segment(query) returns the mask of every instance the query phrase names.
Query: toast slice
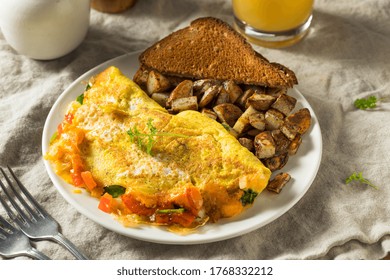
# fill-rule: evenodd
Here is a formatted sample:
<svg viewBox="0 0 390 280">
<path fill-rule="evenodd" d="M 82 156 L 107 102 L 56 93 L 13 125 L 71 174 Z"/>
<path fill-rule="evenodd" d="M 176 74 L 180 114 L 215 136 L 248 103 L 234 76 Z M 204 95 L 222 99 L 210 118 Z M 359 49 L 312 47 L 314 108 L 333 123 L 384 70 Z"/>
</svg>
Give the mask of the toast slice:
<svg viewBox="0 0 390 280">
<path fill-rule="evenodd" d="M 238 84 L 244 84 L 257 85 L 274 88 L 289 88 L 298 83 L 294 72 L 282 65 L 277 63 L 272 63 L 255 51 L 249 43 L 237 32 L 229 25 L 220 19 L 209 17 L 196 19 L 187 27 L 174 32 L 156 43 L 147 49 L 140 55 L 139 59 L 142 69 L 155 70 L 165 75 L 175 76 L 192 79 L 201 79 L 232 80 Z"/>
</svg>

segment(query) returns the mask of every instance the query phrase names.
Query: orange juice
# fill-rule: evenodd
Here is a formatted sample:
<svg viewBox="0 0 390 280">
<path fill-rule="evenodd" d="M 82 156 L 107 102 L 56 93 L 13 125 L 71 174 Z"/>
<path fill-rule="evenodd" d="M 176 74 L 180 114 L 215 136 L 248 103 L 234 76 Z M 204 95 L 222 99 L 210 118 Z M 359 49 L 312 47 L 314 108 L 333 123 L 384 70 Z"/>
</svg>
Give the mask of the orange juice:
<svg viewBox="0 0 390 280">
<path fill-rule="evenodd" d="M 266 32 L 279 32 L 293 29 L 305 23 L 311 15 L 314 0 L 232 0 L 233 8 L 235 16 L 240 20 L 253 28 Z"/>
</svg>

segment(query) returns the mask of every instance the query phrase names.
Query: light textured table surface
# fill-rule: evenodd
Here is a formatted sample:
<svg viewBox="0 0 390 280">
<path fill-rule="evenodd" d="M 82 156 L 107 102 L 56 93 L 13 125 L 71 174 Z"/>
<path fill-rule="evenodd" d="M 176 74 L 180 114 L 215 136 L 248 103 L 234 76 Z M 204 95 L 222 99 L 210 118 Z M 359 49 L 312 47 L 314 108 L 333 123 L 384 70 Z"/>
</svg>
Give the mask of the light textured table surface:
<svg viewBox="0 0 390 280">
<path fill-rule="evenodd" d="M 298 88 L 310 103 L 317 115 L 323 136 L 323 156 L 318 174 L 305 196 L 290 210 L 272 223 L 250 233 L 229 240 L 206 244 L 186 246 L 156 244 L 137 240 L 109 231 L 80 214 L 75 208 L 66 202 L 54 187 L 45 170 L 41 153 L 41 139 L 43 126 L 50 108 L 65 88 L 86 71 L 107 60 L 132 51 L 141 50 L 173 31 L 187 25 L 195 18 L 211 15 L 232 23 L 231 1 L 216 0 L 212 1 L 201 0 L 162 1 L 140 0 L 133 8 L 121 14 L 113 15 L 92 11 L 90 29 L 84 41 L 75 51 L 64 57 L 51 61 L 35 61 L 18 54 L 6 42 L 0 32 L 0 166 L 8 164 L 14 167 L 29 190 L 60 223 L 62 232 L 92 259 L 381 259 L 390 251 L 390 154 L 390 100 L 380 103 L 378 108 L 371 111 L 356 110 L 353 105 L 354 99 L 373 96 L 390 98 L 390 2 L 386 0 L 363 1 L 359 0 L 338 1 L 316 0 L 312 29 L 305 40 L 293 47 L 277 50 L 256 47 L 266 58 L 284 64 L 295 71 L 299 81 Z M 73 259 L 72 255 L 58 245 L 47 241 L 33 243 L 39 249 L 54 259 Z M 378 186 L 378 190 L 358 184 L 346 185 L 345 180 L 353 171 L 362 171 L 365 177 Z"/>
</svg>

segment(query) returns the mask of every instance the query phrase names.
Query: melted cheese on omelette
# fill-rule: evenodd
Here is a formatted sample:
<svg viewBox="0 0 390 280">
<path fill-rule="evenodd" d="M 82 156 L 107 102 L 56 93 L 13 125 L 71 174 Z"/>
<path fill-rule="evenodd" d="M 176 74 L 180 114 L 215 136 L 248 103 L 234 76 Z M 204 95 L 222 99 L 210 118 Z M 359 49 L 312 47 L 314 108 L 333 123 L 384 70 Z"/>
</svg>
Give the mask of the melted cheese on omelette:
<svg viewBox="0 0 390 280">
<path fill-rule="evenodd" d="M 117 68 L 111 67 L 90 80 L 92 85 L 85 93 L 83 103 L 75 102 L 71 103 L 56 139 L 51 143 L 47 159 L 54 164 L 56 172 L 70 183 L 83 187 L 91 185 L 76 174 L 89 171 L 97 185 L 87 188 L 93 196 L 102 197 L 105 186 L 119 185 L 125 188 L 124 194 L 110 202 L 112 212 L 126 224 L 136 221 L 159 224 L 178 224 L 185 227 L 192 227 L 202 224 L 208 219 L 215 221 L 221 218 L 234 216 L 247 207 L 241 199 L 246 192 L 259 193 L 266 187 L 271 172 L 249 151 L 245 148 L 220 124 L 196 111 L 185 111 L 173 116 L 150 98 L 133 82 L 122 74 Z M 161 136 L 154 136 L 150 154 L 141 149 L 145 139 L 131 141 L 128 131 L 137 131 L 146 135 L 150 132 L 149 121 Z"/>
</svg>

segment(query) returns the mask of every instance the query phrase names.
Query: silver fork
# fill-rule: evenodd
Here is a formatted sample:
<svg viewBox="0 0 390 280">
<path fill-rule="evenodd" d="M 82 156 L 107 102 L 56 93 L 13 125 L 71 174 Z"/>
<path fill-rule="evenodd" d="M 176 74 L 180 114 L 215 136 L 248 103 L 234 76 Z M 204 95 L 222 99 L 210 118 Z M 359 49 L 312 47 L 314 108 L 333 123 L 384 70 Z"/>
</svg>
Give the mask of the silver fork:
<svg viewBox="0 0 390 280">
<path fill-rule="evenodd" d="M 0 186 L 18 214 L 17 216 L 4 200 L 0 196 L 0 201 L 3 205 L 9 216 L 19 227 L 23 233 L 33 240 L 50 240 L 59 243 L 71 252 L 77 259 L 84 260 L 88 258 L 77 249 L 75 245 L 59 232 L 58 228 L 58 224 L 36 201 L 16 176 L 11 168 L 7 166 L 10 174 L 12 175 L 13 180 L 18 186 L 20 190 L 26 197 L 30 204 L 30 206 L 17 190 L 12 182 L 3 169 L 0 167 L 1 172 L 7 182 L 10 189 L 18 200 L 23 205 L 24 211 L 19 205 L 0 179 Z"/>
<path fill-rule="evenodd" d="M 0 256 L 7 258 L 11 258 L 19 256 L 28 256 L 32 258 L 43 260 L 50 260 L 46 255 L 32 247 L 28 238 L 28 237 L 9 223 L 0 215 Z"/>
</svg>

